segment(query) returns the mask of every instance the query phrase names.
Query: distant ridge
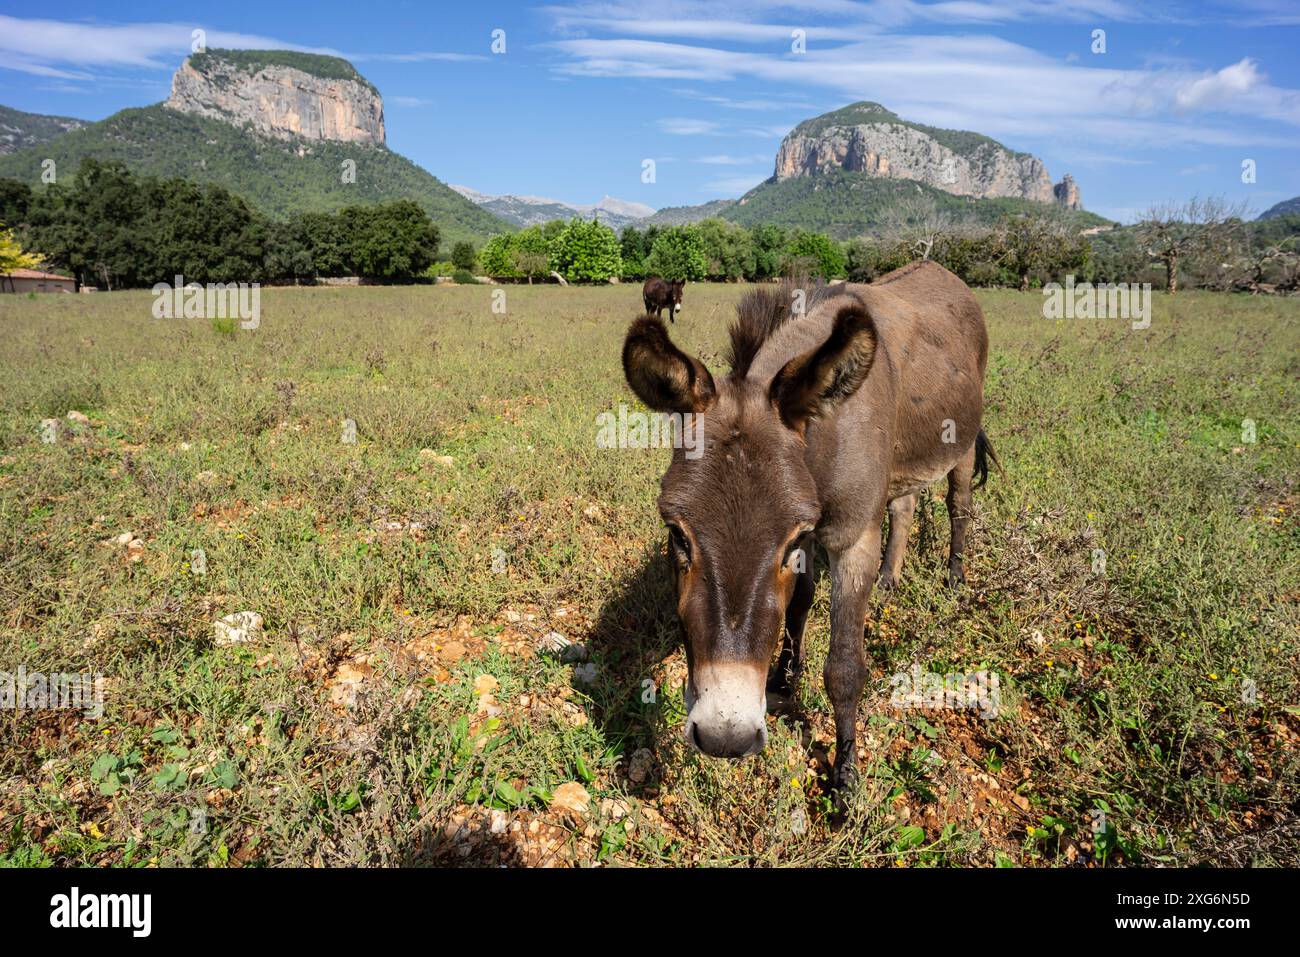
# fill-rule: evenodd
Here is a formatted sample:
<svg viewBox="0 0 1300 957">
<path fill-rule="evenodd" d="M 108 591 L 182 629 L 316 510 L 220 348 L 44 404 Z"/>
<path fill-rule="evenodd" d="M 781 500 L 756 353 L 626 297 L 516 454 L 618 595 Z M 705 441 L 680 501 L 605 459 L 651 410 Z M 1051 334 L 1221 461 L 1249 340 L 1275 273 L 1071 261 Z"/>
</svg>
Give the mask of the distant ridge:
<svg viewBox="0 0 1300 957">
<path fill-rule="evenodd" d="M 523 195 L 492 195 L 479 192 L 468 187 L 453 184 L 449 187 L 477 205 L 514 224 L 523 227 L 540 224 L 550 220 L 593 217 L 614 229 L 643 220 L 655 212 L 652 207 L 607 196 L 594 204 L 571 204 L 549 198 Z"/>
<path fill-rule="evenodd" d="M 1300 197 L 1293 197 L 1293 198 L 1279 202 L 1262 213 L 1256 218 L 1259 220 L 1263 220 L 1291 214 L 1300 214 Z"/>
<path fill-rule="evenodd" d="M 0 155 L 5 155 L 46 142 L 71 130 L 78 129 L 86 125 L 86 121 L 67 117 L 29 113 L 0 105 Z"/>
</svg>

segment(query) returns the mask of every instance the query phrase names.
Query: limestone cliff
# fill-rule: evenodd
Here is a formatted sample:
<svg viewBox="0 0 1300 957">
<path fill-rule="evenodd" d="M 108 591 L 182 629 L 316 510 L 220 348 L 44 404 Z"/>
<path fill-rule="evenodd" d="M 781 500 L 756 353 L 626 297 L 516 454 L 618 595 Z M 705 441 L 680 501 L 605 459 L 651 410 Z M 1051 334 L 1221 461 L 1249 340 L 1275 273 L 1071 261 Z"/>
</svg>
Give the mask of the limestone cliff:
<svg viewBox="0 0 1300 957">
<path fill-rule="evenodd" d="M 250 128 L 262 134 L 287 139 L 291 138 L 385 145 L 383 102 L 376 89 L 345 61 L 337 58 L 280 51 L 238 51 L 210 50 L 191 56 L 173 76 L 171 95 L 164 105 L 171 109 Z"/>
<path fill-rule="evenodd" d="M 801 123 L 785 137 L 777 154 L 774 174 L 777 181 L 841 169 L 881 177 L 914 180 L 950 193 L 980 198 L 1013 197 L 1080 208 L 1077 188 L 1069 177 L 1055 188 L 1042 161 L 1027 153 L 1011 151 L 994 140 L 973 132 L 940 129 L 908 122 L 876 103 L 861 102 Z M 1058 198 L 1065 183 L 1065 199 Z"/>
<path fill-rule="evenodd" d="M 1081 196 L 1080 191 L 1072 176 L 1068 173 L 1063 176 L 1061 181 L 1054 186 L 1054 196 L 1057 203 L 1069 209 L 1082 209 Z"/>
</svg>

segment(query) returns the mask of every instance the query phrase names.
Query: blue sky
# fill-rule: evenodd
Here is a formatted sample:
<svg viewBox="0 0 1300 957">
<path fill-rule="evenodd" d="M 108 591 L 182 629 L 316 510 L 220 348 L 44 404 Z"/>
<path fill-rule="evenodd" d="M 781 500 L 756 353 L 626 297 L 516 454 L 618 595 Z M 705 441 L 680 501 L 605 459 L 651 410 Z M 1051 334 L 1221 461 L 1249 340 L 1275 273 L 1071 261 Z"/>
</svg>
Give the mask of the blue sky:
<svg viewBox="0 0 1300 957">
<path fill-rule="evenodd" d="M 860 99 L 876 100 L 915 122 L 976 130 L 1043 158 L 1054 180 L 1071 171 L 1089 209 L 1126 221 L 1152 203 L 1210 194 L 1249 202 L 1257 211 L 1300 193 L 1300 10 L 1295 0 L 1168 2 L 973 0 L 854 2 L 850 0 L 655 0 L 555 0 L 549 3 L 252 3 L 60 3 L 56 17 L 35 15 L 41 8 L 0 0 L 0 103 L 25 110 L 94 119 L 166 98 L 171 74 L 189 51 L 192 29 L 204 28 L 209 46 L 280 47 L 335 53 L 350 58 L 384 95 L 389 144 L 442 179 L 486 192 L 542 195 L 582 204 L 608 194 L 660 208 L 737 195 L 769 175 L 781 136 L 800 120 Z M 491 53 L 492 30 L 505 30 L 505 54 Z M 655 183 L 641 182 L 645 159 L 656 160 Z M 1256 183 L 1242 183 L 1244 160 L 1255 162 Z M 1105 52 L 1094 52 L 1096 30 L 1105 31 Z M 806 38 L 803 52 L 792 49 L 796 29 Z"/>
</svg>

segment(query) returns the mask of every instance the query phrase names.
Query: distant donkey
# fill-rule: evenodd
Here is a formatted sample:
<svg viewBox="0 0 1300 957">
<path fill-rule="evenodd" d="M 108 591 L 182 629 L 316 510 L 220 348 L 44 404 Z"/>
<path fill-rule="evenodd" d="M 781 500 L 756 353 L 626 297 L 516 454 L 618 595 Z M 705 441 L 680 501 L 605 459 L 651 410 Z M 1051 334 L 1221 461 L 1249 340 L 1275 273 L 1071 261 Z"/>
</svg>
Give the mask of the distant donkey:
<svg viewBox="0 0 1300 957">
<path fill-rule="evenodd" d="M 864 623 L 874 581 L 891 590 L 898 580 L 919 491 L 946 475 L 951 534 L 948 581 L 954 586 L 964 581 L 962 554 L 972 513 L 973 480 L 986 481 L 989 461 L 998 462 L 981 427 L 988 342 L 983 315 L 975 297 L 959 278 L 933 262 L 918 262 L 871 283 L 800 289 L 791 284 L 752 291 L 742 301 L 730 332 L 730 374 L 716 380 L 702 361 L 676 348 L 660 318 L 648 315 L 633 321 L 624 343 L 623 366 L 630 387 L 649 407 L 665 413 L 699 413 L 693 454 L 675 448 L 657 504 L 668 529 L 688 665 L 685 735 L 691 746 L 713 757 L 738 757 L 759 752 L 766 744 L 766 690 L 793 692 L 803 664 L 803 632 L 815 591 L 811 555 L 814 535 L 829 554 L 832 589 L 830 649 L 823 676 L 834 714 L 837 744 L 833 783 L 837 789 L 856 781 L 855 718 L 868 673 L 864 652 Z M 881 562 L 882 522 L 889 512 L 889 539 Z M 782 651 L 768 677 L 779 638 Z"/>
<path fill-rule="evenodd" d="M 684 280 L 666 280 L 659 277 L 650 277 L 643 286 L 643 299 L 647 315 L 652 314 L 662 319 L 662 310 L 668 307 L 670 322 L 675 322 L 675 314 L 680 312 L 684 285 Z"/>
</svg>

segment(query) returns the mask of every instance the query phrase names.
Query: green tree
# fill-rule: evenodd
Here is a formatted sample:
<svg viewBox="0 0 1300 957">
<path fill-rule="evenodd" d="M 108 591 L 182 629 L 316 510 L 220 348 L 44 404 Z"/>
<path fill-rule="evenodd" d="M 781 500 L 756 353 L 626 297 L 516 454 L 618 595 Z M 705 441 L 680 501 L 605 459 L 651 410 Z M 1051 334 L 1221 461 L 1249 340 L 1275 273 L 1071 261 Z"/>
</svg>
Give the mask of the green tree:
<svg viewBox="0 0 1300 957">
<path fill-rule="evenodd" d="M 451 256 L 451 261 L 456 268 L 472 272 L 476 268 L 477 258 L 473 245 L 467 241 L 459 241 L 454 244 Z"/>
<path fill-rule="evenodd" d="M 269 279 L 282 280 L 292 279 L 296 283 L 313 275 L 314 264 L 302 221 L 295 219 L 281 223 L 275 222 L 268 224 L 263 249 L 263 261 L 266 275 Z"/>
<path fill-rule="evenodd" d="M 603 282 L 620 275 L 621 257 L 619 241 L 612 229 L 594 220 L 588 221 L 575 218 L 566 225 L 551 246 L 551 260 L 553 268 L 569 282 Z"/>
<path fill-rule="evenodd" d="M 90 284 L 108 289 L 137 286 L 156 281 L 146 263 L 150 243 L 140 227 L 144 216 L 143 199 L 138 183 L 121 163 L 102 163 L 88 158 L 81 163 L 70 193 L 66 195 L 66 222 L 71 228 L 68 267 L 90 278 Z"/>
<path fill-rule="evenodd" d="M 759 280 L 770 279 L 780 275 L 786 243 L 785 231 L 779 226 L 771 224 L 760 224 L 751 229 L 751 243 L 754 259 L 753 271 L 748 278 Z"/>
<path fill-rule="evenodd" d="M 669 280 L 685 280 L 698 281 L 705 277 L 707 270 L 703 245 L 698 228 L 691 225 L 665 227 L 656 237 L 646 261 L 647 275 L 656 275 Z"/>
<path fill-rule="evenodd" d="M 389 280 L 409 279 L 419 274 L 435 261 L 439 243 L 439 231 L 419 205 L 410 200 L 400 200 L 392 203 L 369 207 L 357 206 L 344 208 L 339 214 L 348 260 L 355 274 L 366 277 Z"/>
<path fill-rule="evenodd" d="M 550 269 L 551 258 L 550 247 L 543 230 L 540 226 L 532 226 L 513 234 L 510 250 L 510 263 L 514 275 L 526 277 L 531 285 L 535 278 L 545 277 Z"/>
<path fill-rule="evenodd" d="M 785 270 L 790 275 L 809 274 L 827 279 L 845 276 L 847 266 L 844 253 L 839 245 L 823 233 L 798 231 L 792 236 L 786 251 Z"/>
<path fill-rule="evenodd" d="M 327 213 L 305 213 L 297 218 L 306 247 L 312 261 L 313 274 L 317 277 L 338 277 L 349 275 L 347 252 L 339 216 Z"/>
<path fill-rule="evenodd" d="M 32 191 L 26 183 L 16 179 L 0 178 L 0 222 L 15 226 L 26 223 L 32 199 Z"/>
<path fill-rule="evenodd" d="M 742 227 L 718 218 L 702 220 L 697 226 L 705 259 L 705 272 L 709 278 L 727 280 L 739 280 L 755 273 L 755 259 L 751 233 Z"/>
<path fill-rule="evenodd" d="M 499 234 L 490 238 L 479 250 L 478 260 L 483 273 L 491 277 L 508 278 L 517 275 L 512 256 L 514 249 L 514 234 Z"/>
<path fill-rule="evenodd" d="M 187 282 L 256 282 L 264 276 L 264 247 L 266 224 L 244 201 L 218 186 L 177 179 L 166 180 L 144 179 L 138 182 L 143 215 L 137 231 L 148 242 L 142 258 L 140 279 L 145 284 L 170 280 L 181 274 Z"/>
</svg>

